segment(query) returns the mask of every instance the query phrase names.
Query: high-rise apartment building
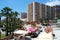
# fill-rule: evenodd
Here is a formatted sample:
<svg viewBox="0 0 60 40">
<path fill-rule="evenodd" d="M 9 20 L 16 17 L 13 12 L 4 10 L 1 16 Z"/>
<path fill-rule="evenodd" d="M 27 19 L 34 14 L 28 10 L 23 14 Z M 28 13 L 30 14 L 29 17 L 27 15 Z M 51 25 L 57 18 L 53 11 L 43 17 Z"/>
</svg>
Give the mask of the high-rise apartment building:
<svg viewBox="0 0 60 40">
<path fill-rule="evenodd" d="M 20 17 L 22 19 L 27 18 L 27 13 L 23 12 L 21 12 Z"/>
<path fill-rule="evenodd" d="M 27 17 L 28 21 L 36 21 L 40 19 L 41 18 L 42 18 L 41 10 L 42 12 L 40 4 L 41 3 L 35 2 L 32 3 L 28 5 L 28 10 Z"/>
<path fill-rule="evenodd" d="M 60 18 L 60 5 L 55 5 L 57 6 L 53 6 L 54 11 L 53 9 L 53 11 L 55 14 L 55 19 Z"/>
<path fill-rule="evenodd" d="M 20 15 L 20 20 L 21 20 L 25 22 L 27 21 L 27 13 L 25 12 L 21 12 Z"/>
<path fill-rule="evenodd" d="M 32 3 L 28 5 L 28 9 L 27 16 L 27 21 L 32 21 L 33 19 L 33 3 Z"/>
<path fill-rule="evenodd" d="M 34 2 L 30 4 L 29 3 L 28 7 L 27 20 L 30 21 L 37 21 L 42 18 L 45 19 L 53 19 L 54 18 L 52 14 L 53 14 L 51 10 L 53 10 L 52 7 L 42 4 L 41 4 L 37 2 Z"/>
</svg>

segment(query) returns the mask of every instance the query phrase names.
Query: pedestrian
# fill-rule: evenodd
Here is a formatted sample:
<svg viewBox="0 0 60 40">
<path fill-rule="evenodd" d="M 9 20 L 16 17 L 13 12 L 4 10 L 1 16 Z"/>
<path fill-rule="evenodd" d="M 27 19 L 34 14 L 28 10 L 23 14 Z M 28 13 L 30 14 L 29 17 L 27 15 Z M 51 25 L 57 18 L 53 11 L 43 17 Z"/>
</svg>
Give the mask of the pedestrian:
<svg viewBox="0 0 60 40">
<path fill-rule="evenodd" d="M 46 25 L 45 30 L 46 33 L 48 33 L 52 32 L 52 27 L 48 25 Z"/>
</svg>

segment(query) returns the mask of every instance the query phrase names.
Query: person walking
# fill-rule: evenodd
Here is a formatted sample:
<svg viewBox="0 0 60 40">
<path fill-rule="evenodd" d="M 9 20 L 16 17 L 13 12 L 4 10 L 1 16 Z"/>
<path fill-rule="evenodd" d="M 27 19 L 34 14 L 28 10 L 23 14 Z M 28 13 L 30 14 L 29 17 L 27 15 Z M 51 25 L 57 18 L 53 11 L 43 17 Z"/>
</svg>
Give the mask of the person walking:
<svg viewBox="0 0 60 40">
<path fill-rule="evenodd" d="M 45 30 L 46 33 L 48 33 L 52 32 L 52 27 L 50 25 L 46 25 Z"/>
</svg>

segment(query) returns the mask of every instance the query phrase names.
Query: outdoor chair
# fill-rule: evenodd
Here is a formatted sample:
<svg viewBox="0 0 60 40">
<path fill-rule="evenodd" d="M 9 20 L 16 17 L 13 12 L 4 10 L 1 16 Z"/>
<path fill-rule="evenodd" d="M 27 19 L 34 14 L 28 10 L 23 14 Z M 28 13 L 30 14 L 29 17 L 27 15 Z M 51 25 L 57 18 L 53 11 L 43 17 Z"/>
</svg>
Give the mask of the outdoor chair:
<svg viewBox="0 0 60 40">
<path fill-rule="evenodd" d="M 37 31 L 36 31 L 32 37 L 33 38 L 39 37 L 37 36 L 39 35 L 41 31 L 39 30 Z"/>
<path fill-rule="evenodd" d="M 25 37 L 30 38 L 34 38 L 38 37 L 39 33 L 40 35 L 40 30 L 37 31 L 31 35 L 28 35 Z"/>
</svg>

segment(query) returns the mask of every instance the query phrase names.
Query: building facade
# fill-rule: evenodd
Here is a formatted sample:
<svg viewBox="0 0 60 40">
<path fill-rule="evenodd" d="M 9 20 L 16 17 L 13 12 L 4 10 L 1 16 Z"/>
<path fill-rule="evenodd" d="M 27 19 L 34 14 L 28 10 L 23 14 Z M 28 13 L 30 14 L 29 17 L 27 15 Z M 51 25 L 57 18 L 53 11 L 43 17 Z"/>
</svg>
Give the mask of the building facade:
<svg viewBox="0 0 60 40">
<path fill-rule="evenodd" d="M 53 6 L 54 11 L 53 9 L 53 11 L 55 14 L 55 19 L 60 18 L 60 5 L 55 5 L 57 6 Z"/>
<path fill-rule="evenodd" d="M 20 15 L 20 20 L 25 21 L 23 22 L 27 22 L 27 13 L 25 12 L 21 12 Z"/>
<path fill-rule="evenodd" d="M 41 4 L 37 2 L 34 2 L 30 4 L 29 3 L 28 7 L 27 20 L 30 21 L 37 21 L 42 18 L 45 19 L 53 19 L 54 18 L 52 14 L 53 14 L 52 9 L 53 11 L 52 7 L 42 4 Z"/>
<path fill-rule="evenodd" d="M 23 12 L 21 12 L 20 17 L 22 19 L 27 18 L 27 13 Z"/>
</svg>

